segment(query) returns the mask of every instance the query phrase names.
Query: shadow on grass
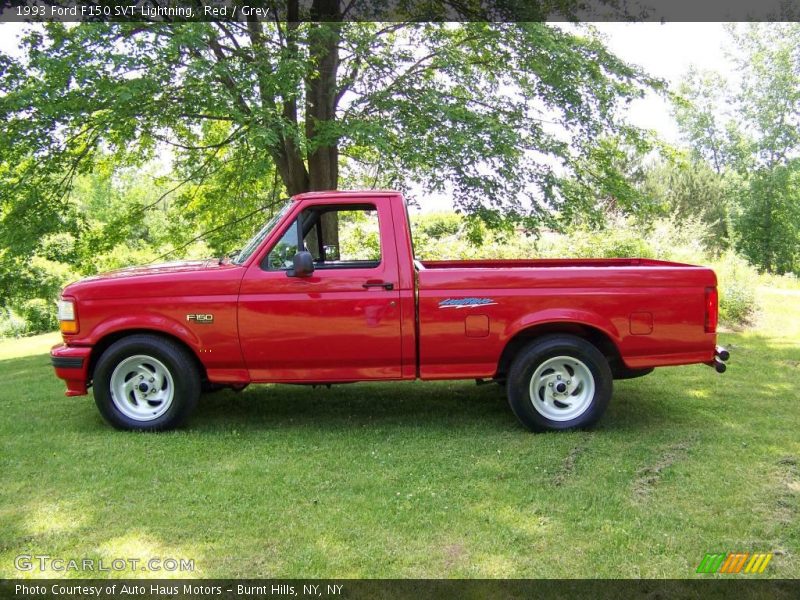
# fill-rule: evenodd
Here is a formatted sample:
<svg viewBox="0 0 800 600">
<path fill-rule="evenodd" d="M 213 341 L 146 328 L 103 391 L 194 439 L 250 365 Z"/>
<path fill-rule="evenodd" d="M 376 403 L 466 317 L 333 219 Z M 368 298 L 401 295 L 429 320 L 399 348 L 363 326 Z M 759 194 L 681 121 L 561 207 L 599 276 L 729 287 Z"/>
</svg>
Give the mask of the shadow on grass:
<svg viewBox="0 0 800 600">
<path fill-rule="evenodd" d="M 482 423 L 491 428 L 506 428 L 515 421 L 505 401 L 504 390 L 497 385 L 478 386 L 468 382 L 429 383 L 411 382 L 369 384 L 365 383 L 336 386 L 330 388 L 288 385 L 252 386 L 242 393 L 222 392 L 203 396 L 195 418 L 192 422 L 192 429 L 222 426 L 317 428 L 355 428 L 368 425 L 425 427 L 428 431 Z"/>
</svg>

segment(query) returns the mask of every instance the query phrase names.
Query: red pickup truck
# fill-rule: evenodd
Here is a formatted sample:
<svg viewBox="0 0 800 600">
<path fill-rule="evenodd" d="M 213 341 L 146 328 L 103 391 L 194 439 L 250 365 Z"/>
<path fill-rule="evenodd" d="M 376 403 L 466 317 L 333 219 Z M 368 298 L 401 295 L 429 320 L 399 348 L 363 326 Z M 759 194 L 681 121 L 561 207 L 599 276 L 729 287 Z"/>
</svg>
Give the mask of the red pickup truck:
<svg viewBox="0 0 800 600">
<path fill-rule="evenodd" d="M 716 345 L 717 297 L 715 273 L 708 268 L 646 259 L 415 261 L 406 203 L 400 193 L 391 191 L 310 192 L 294 197 L 233 259 L 181 262 L 124 269 L 84 279 L 66 287 L 59 302 L 59 319 L 64 341 L 50 351 L 56 374 L 66 382 L 68 396 L 84 395 L 92 384 L 97 407 L 108 422 L 121 429 L 162 430 L 181 425 L 191 413 L 203 389 L 226 386 L 238 389 L 259 382 L 325 384 L 370 381 L 460 379 L 494 380 L 505 385 L 511 408 L 525 427 L 538 432 L 588 426 L 599 420 L 610 400 L 613 380 L 644 375 L 660 366 L 706 363 L 723 372 L 729 353 Z"/>
</svg>

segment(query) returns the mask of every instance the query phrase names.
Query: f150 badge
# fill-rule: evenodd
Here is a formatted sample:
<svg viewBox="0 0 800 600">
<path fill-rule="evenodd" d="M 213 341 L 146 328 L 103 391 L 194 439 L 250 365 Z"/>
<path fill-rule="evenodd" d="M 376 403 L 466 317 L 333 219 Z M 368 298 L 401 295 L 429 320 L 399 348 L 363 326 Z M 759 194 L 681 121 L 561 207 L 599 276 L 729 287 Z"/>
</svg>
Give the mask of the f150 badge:
<svg viewBox="0 0 800 600">
<path fill-rule="evenodd" d="M 438 305 L 440 309 L 447 308 L 455 308 L 459 309 L 464 308 L 493 305 L 497 304 L 493 298 L 488 298 L 468 297 L 466 298 L 450 298 L 440 301 Z"/>
<path fill-rule="evenodd" d="M 214 320 L 213 314 L 186 314 L 186 320 L 190 322 L 194 322 L 200 324 L 212 324 Z"/>
</svg>

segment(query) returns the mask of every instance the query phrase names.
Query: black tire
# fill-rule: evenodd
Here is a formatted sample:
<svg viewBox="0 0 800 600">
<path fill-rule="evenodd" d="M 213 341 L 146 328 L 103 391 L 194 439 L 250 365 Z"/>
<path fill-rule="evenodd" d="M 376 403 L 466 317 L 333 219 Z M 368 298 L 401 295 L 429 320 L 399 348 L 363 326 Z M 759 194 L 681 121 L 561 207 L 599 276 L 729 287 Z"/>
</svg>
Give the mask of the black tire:
<svg viewBox="0 0 800 600">
<path fill-rule="evenodd" d="M 181 345 L 169 339 L 150 334 L 135 334 L 117 341 L 105 350 L 98 361 L 94 373 L 93 384 L 95 403 L 105 420 L 119 430 L 158 431 L 172 429 L 183 424 L 196 407 L 200 393 L 200 374 L 193 356 Z M 155 390 L 154 384 L 149 392 L 171 398 L 166 407 L 157 400 L 150 400 L 148 395 L 146 404 L 136 397 L 137 392 L 128 392 L 128 405 L 135 409 L 139 406 L 152 409 L 152 414 L 136 419 L 120 409 L 127 405 L 123 400 L 116 402 L 112 389 L 112 377 L 116 369 L 126 361 L 142 364 L 138 372 L 145 372 L 144 368 L 163 369 L 170 375 L 161 377 L 163 389 Z M 125 366 L 117 377 L 124 377 Z M 171 389 L 171 396 L 167 393 Z"/>
<path fill-rule="evenodd" d="M 606 410 L 612 393 L 613 379 L 606 357 L 593 345 L 580 337 L 563 334 L 553 334 L 538 338 L 522 349 L 514 359 L 508 376 L 507 395 L 512 411 L 526 428 L 536 432 L 585 428 L 595 424 Z M 536 390 L 539 399 L 536 403 L 531 395 L 531 381 L 535 374 L 541 384 Z M 546 391 L 552 382 L 558 389 L 567 388 L 564 392 Z M 570 386 L 578 386 L 571 392 L 563 379 L 568 379 Z M 574 417 L 570 417 L 570 412 L 579 411 Z M 539 367 L 545 368 L 537 374 Z"/>
</svg>

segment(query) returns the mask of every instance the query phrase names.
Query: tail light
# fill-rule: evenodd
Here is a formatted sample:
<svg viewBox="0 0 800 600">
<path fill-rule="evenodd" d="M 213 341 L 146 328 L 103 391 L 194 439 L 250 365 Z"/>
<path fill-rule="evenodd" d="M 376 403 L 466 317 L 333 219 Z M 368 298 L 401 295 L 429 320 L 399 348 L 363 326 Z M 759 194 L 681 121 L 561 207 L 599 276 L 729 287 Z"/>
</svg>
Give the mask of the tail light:
<svg viewBox="0 0 800 600">
<path fill-rule="evenodd" d="M 707 287 L 705 290 L 705 332 L 710 333 L 716 333 L 718 322 L 718 293 L 716 287 Z"/>
</svg>

